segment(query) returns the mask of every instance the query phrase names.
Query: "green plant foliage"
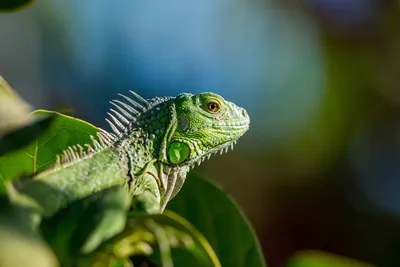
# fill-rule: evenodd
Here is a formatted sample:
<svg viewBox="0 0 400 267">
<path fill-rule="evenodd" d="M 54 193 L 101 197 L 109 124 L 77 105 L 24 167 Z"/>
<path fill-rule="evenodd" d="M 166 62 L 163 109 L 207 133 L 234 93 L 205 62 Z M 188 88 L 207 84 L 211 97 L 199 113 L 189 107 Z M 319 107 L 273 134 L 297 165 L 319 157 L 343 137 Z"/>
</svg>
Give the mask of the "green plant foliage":
<svg viewBox="0 0 400 267">
<path fill-rule="evenodd" d="M 76 260 L 80 255 L 84 255 L 89 253 L 96 249 L 102 242 L 109 239 L 122 231 L 125 227 L 127 211 L 130 205 L 130 199 L 126 190 L 123 187 L 117 186 L 99 192 L 75 202 L 60 211 L 50 218 L 42 220 L 41 227 L 41 231 L 45 239 L 52 247 L 58 258 L 63 266 L 68 266 L 76 264 Z"/>
<path fill-rule="evenodd" d="M 147 260 L 153 253 L 155 254 L 151 257 L 157 266 L 177 266 L 176 261 L 180 260 L 175 257 L 171 256 L 171 248 L 183 250 L 191 254 L 191 261 L 187 261 L 185 266 L 198 266 L 217 267 L 221 266 L 214 252 L 202 234 L 184 219 L 176 214 L 167 211 L 163 214 L 150 215 L 148 214 L 131 214 L 124 231 L 120 234 L 105 243 L 92 254 L 80 259 L 79 266 L 86 266 L 107 267 L 116 266 L 116 264 L 124 262 L 126 266 L 132 266 L 129 257 L 137 255 L 145 255 Z"/>
<path fill-rule="evenodd" d="M 8 201 L 8 199 L 4 197 L 0 197 L 0 267 L 34 266 L 49 267 L 54 267 L 58 266 L 57 259 L 51 250 L 36 231 L 33 231 L 30 224 L 31 220 L 30 214 L 24 209 L 11 205 Z"/>
<path fill-rule="evenodd" d="M 42 134 L 47 130 L 54 118 L 54 116 L 50 116 L 39 120 L 19 129 L 9 133 L 0 139 L 0 162 L 2 162 L 3 158 L 2 156 L 8 152 L 11 154 L 18 149 L 22 149 L 37 139 Z M 1 169 L 0 171 L 0 195 L 6 195 L 7 190 L 5 182 L 6 179 L 1 175 Z M 3 161 L 7 164 L 7 160 Z"/>
<path fill-rule="evenodd" d="M 22 9 L 31 4 L 35 1 L 32 0 L 1 0 L 0 3 L 0 12 L 9 12 L 16 11 Z"/>
<path fill-rule="evenodd" d="M 6 135 L 0 139 L 0 156 L 4 155 L 7 152 L 19 149 L 29 144 L 39 137 L 43 133 L 45 132 L 50 125 L 54 117 L 50 116 L 43 119 L 41 119 L 31 124 L 20 129 L 14 131 Z"/>
<path fill-rule="evenodd" d="M 17 150 L 7 153 L 0 157 L 0 180 L 6 181 L 24 175 L 30 175 L 41 171 L 49 167 L 55 163 L 57 155 L 70 146 L 77 144 L 92 144 L 90 135 L 95 136 L 98 131 L 98 128 L 84 121 L 55 112 L 43 110 L 37 110 L 30 115 L 40 118 L 50 116 L 54 117 L 53 121 L 50 126 L 46 131 L 27 146 Z"/>
<path fill-rule="evenodd" d="M 222 190 L 211 182 L 201 178 L 197 175 L 189 174 L 182 189 L 172 201 L 168 204 L 167 208 L 181 215 L 196 227 L 202 233 L 212 246 L 221 262 L 222 266 L 239 267 L 245 266 L 250 267 L 262 267 L 266 265 L 258 240 L 250 224 L 243 213 L 235 202 Z M 175 265 L 179 267 L 185 265 Z"/>
<path fill-rule="evenodd" d="M 375 266 L 360 261 L 345 257 L 325 252 L 321 251 L 307 250 L 303 250 L 305 251 L 300 251 L 296 253 L 289 259 L 285 265 L 287 267 L 322 267 L 320 266 L 327 267 L 375 267 Z"/>
</svg>

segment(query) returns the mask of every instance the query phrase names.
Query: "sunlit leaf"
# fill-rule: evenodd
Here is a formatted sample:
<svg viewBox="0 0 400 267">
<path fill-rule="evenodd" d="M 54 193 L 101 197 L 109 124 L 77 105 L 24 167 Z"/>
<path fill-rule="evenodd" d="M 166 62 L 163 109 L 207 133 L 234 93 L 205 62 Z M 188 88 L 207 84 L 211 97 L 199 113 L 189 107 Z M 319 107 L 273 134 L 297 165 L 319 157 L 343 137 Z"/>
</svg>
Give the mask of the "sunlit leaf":
<svg viewBox="0 0 400 267">
<path fill-rule="evenodd" d="M 43 170 L 53 165 L 56 160 L 56 156 L 69 146 L 77 144 L 91 144 L 90 134 L 95 136 L 99 129 L 84 121 L 55 112 L 42 110 L 37 110 L 30 115 L 37 117 L 49 116 L 53 116 L 54 119 L 49 128 L 29 145 L 15 151 L 10 152 L 0 157 L 0 180 L 6 181 L 24 175 L 34 174 Z"/>
<path fill-rule="evenodd" d="M 222 266 L 239 267 L 245 266 L 250 267 L 264 267 L 266 264 L 257 238 L 249 222 L 244 214 L 237 205 L 227 194 L 214 184 L 194 174 L 190 174 L 186 180 L 182 189 L 172 201 L 166 207 L 182 216 L 196 227 L 205 237 L 210 243 L 221 262 Z M 186 266 L 184 265 L 175 265 L 178 266 Z"/>
</svg>

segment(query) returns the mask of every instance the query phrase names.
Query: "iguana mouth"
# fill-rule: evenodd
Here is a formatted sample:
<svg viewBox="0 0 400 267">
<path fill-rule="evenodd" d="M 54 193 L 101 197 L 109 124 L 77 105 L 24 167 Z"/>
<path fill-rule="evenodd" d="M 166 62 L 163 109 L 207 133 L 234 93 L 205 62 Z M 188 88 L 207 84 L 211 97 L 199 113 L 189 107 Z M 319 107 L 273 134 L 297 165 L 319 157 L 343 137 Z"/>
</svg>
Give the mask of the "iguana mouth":
<svg viewBox="0 0 400 267">
<path fill-rule="evenodd" d="M 218 126 L 214 126 L 213 129 L 218 130 L 223 130 L 231 132 L 234 131 L 241 131 L 245 132 L 246 131 L 249 129 L 249 124 L 245 124 L 241 125 L 230 125 Z"/>
<path fill-rule="evenodd" d="M 248 119 L 244 120 L 228 122 L 224 121 L 217 122 L 211 125 L 213 127 L 224 127 L 224 128 L 228 127 L 232 127 L 237 128 L 235 127 L 242 128 L 248 128 L 250 124 L 250 120 Z"/>
<path fill-rule="evenodd" d="M 217 130 L 230 130 L 228 131 L 237 130 L 248 130 L 250 125 L 250 120 L 242 120 L 244 121 L 232 122 L 227 122 L 223 121 L 211 124 L 212 125 L 205 125 L 201 127 L 196 128 L 192 128 L 187 131 L 189 132 L 195 132 L 204 129 L 209 128 Z"/>
</svg>

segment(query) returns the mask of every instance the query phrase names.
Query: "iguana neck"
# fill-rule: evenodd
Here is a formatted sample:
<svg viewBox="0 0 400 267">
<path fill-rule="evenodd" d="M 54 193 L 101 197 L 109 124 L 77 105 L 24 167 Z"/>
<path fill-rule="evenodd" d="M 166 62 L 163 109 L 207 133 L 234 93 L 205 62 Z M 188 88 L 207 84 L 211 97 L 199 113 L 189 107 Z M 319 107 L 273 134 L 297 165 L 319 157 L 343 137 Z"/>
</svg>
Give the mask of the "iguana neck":
<svg viewBox="0 0 400 267">
<path fill-rule="evenodd" d="M 129 166 L 128 167 L 133 175 L 136 176 L 140 174 L 145 166 L 150 162 L 158 158 L 158 154 L 159 144 L 161 137 L 151 133 L 149 133 L 141 128 L 137 128 L 132 131 L 129 136 L 116 142 L 114 146 L 121 154 L 125 155 L 129 158 L 128 162 Z"/>
<path fill-rule="evenodd" d="M 189 167 L 185 166 L 184 167 L 173 164 L 169 164 L 167 157 L 168 142 L 176 127 L 176 114 L 173 106 L 169 106 L 165 108 L 165 116 L 161 118 L 157 117 L 150 117 L 136 124 L 136 128 L 131 129 L 125 137 L 115 142 L 114 147 L 128 158 L 128 168 L 131 172 L 131 179 L 133 180 L 137 177 L 144 175 L 148 175 L 154 178 L 157 182 L 161 206 L 162 211 L 167 203 L 180 189 L 184 181 L 189 170 Z"/>
</svg>

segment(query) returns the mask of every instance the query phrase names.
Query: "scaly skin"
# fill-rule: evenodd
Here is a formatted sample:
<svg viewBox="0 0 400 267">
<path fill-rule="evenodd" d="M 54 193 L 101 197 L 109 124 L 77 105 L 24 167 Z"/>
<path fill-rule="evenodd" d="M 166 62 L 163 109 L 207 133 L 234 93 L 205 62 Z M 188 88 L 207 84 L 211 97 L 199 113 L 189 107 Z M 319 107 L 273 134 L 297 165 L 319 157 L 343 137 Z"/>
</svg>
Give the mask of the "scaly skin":
<svg viewBox="0 0 400 267">
<path fill-rule="evenodd" d="M 190 169 L 215 153 L 226 151 L 248 130 L 250 121 L 246 111 L 232 103 L 225 100 L 220 96 L 212 93 L 193 94 L 181 94 L 176 97 L 156 98 L 147 101 L 132 92 L 136 98 L 136 102 L 123 96 L 130 104 L 129 106 L 119 101 L 112 102 L 122 113 L 111 110 L 115 116 L 109 115 L 115 122 L 110 124 L 116 134 L 108 133 L 104 131 L 99 135 L 100 142 L 94 141 L 94 150 L 89 146 L 89 151 L 78 153 L 69 148 L 64 154 L 63 162 L 58 164 L 53 168 L 38 174 L 30 181 L 24 184 L 18 189 L 19 193 L 34 199 L 41 208 L 42 216 L 50 216 L 71 202 L 115 185 L 123 185 L 129 192 L 134 200 L 135 207 L 150 213 L 159 213 L 164 210 L 168 202 L 180 189 Z"/>
</svg>

